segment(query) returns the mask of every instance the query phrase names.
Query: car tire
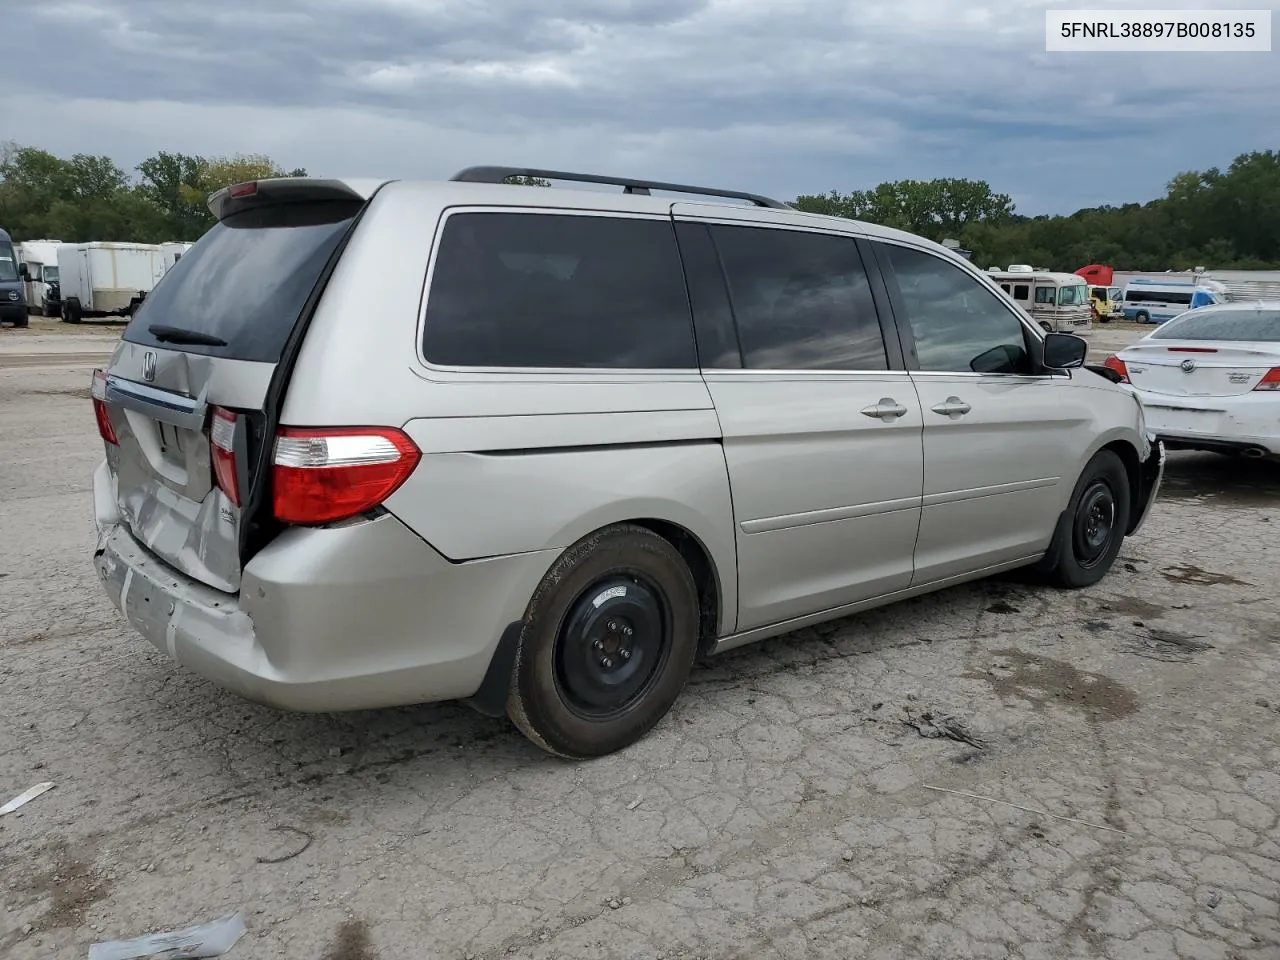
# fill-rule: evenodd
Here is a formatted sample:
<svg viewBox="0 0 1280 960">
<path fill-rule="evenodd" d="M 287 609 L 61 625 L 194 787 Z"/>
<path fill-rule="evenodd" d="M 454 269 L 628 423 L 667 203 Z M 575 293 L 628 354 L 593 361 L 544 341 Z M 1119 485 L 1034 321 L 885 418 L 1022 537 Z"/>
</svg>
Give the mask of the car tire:
<svg viewBox="0 0 1280 960">
<path fill-rule="evenodd" d="M 1046 322 L 1040 322 L 1039 325 L 1044 332 L 1049 333 L 1055 332 L 1052 325 Z"/>
<path fill-rule="evenodd" d="M 62 320 L 67 323 L 72 324 L 77 324 L 81 322 L 82 316 L 79 300 L 73 297 L 63 301 L 62 308 Z"/>
<path fill-rule="evenodd" d="M 29 326 L 29 319 L 25 316 L 22 317 L 13 321 L 13 326 L 16 328 L 25 328 Z"/>
<path fill-rule="evenodd" d="M 1137 323 L 1144 324 L 1150 322 L 1150 314 L 1146 311 L 1138 311 L 1135 315 L 1135 320 Z"/>
<path fill-rule="evenodd" d="M 1067 508 L 1060 518 L 1050 549 L 1039 568 L 1050 584 L 1067 589 L 1078 589 L 1098 583 L 1110 569 L 1121 548 L 1131 513 L 1131 490 L 1126 470 L 1118 455 L 1109 450 L 1101 450 L 1089 461 L 1077 482 Z"/>
<path fill-rule="evenodd" d="M 543 579 L 529 604 L 519 642 L 506 709 L 511 720 L 533 743 L 552 754 L 569 759 L 588 759 L 612 753 L 639 741 L 668 713 L 687 681 L 698 650 L 700 616 L 697 587 L 687 564 L 670 543 L 644 527 L 623 523 L 599 530 L 567 549 Z"/>
</svg>

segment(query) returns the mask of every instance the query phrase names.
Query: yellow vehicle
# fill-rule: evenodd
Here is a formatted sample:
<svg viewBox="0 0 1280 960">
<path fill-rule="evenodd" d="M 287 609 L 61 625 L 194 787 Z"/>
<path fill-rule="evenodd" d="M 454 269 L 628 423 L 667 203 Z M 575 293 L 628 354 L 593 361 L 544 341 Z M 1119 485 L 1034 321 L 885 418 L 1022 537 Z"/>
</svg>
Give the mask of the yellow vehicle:
<svg viewBox="0 0 1280 960">
<path fill-rule="evenodd" d="M 1123 319 L 1123 311 L 1122 307 L 1123 293 L 1119 286 L 1102 286 L 1094 285 L 1089 288 L 1089 301 L 1092 320 L 1105 323 Z"/>
</svg>

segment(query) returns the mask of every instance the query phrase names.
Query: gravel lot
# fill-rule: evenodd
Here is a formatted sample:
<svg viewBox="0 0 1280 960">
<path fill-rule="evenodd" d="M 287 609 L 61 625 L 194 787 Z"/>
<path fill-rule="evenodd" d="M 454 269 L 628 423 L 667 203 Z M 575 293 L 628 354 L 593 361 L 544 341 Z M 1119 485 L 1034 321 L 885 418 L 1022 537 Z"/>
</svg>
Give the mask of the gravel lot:
<svg viewBox="0 0 1280 960">
<path fill-rule="evenodd" d="M 40 332 L 0 331 L 0 610 L 0 802 L 45 779 L 58 785 L 0 823 L 0 958 L 87 957 L 89 943 L 185 926 L 242 908 L 250 930 L 228 956 L 258 960 L 375 960 L 443 958 L 902 958 L 1280 958 L 1280 549 L 1280 467 L 1174 454 L 1157 511 L 1102 585 L 1076 594 L 1044 591 L 1002 581 L 970 585 L 736 652 L 700 669 L 673 714 L 637 748 L 590 764 L 548 759 L 502 723 L 451 705 L 338 716 L 289 716 L 245 703 L 178 669 L 137 638 L 105 600 L 91 571 L 90 473 L 101 455 L 88 400 L 88 361 L 103 344 L 71 338 L 62 356 L 22 357 L 22 350 L 49 349 Z M 977 743 L 926 736 L 943 726 Z"/>
</svg>

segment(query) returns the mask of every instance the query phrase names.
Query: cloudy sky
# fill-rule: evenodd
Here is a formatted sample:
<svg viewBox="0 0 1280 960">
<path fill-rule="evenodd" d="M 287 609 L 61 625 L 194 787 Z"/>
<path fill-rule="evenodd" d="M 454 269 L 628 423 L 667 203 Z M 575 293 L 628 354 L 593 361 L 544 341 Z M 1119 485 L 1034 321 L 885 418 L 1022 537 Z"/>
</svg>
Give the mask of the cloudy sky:
<svg viewBox="0 0 1280 960">
<path fill-rule="evenodd" d="M 285 167 L 304 166 L 313 174 L 442 177 L 473 163 L 533 165 L 750 189 L 791 200 L 796 194 L 865 188 L 887 179 L 962 176 L 986 179 L 1030 214 L 1154 198 L 1177 171 L 1227 165 L 1240 151 L 1280 147 L 1280 54 L 1046 54 L 1044 3 L 1027 0 L 404 0 L 42 0 L 5 5 L 0 81 L 0 136 L 60 153 L 106 153 L 127 169 L 159 149 L 211 155 L 265 151 Z M 1239 8 L 1250 4 L 1166 1 L 1130 7 Z"/>
</svg>

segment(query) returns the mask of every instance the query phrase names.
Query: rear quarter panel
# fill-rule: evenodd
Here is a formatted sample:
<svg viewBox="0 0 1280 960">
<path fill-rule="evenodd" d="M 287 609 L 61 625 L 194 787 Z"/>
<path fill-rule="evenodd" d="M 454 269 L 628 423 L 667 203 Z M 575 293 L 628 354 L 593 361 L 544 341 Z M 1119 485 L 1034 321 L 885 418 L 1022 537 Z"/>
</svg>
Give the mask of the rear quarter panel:
<svg viewBox="0 0 1280 960">
<path fill-rule="evenodd" d="M 718 418 L 699 372 L 472 372 L 430 368 L 419 356 L 418 338 L 432 248 L 448 194 L 429 185 L 392 183 L 374 196 L 333 274 L 301 348 L 282 411 L 282 423 L 301 426 L 386 425 L 404 428 L 424 453 L 415 473 L 386 502 L 386 507 L 449 560 L 456 561 L 566 547 L 596 529 L 617 522 L 651 518 L 680 526 L 701 542 L 718 574 L 722 607 L 721 632 L 733 628 L 737 607 L 733 517 Z M 511 190 L 514 204 L 524 192 Z"/>
</svg>

